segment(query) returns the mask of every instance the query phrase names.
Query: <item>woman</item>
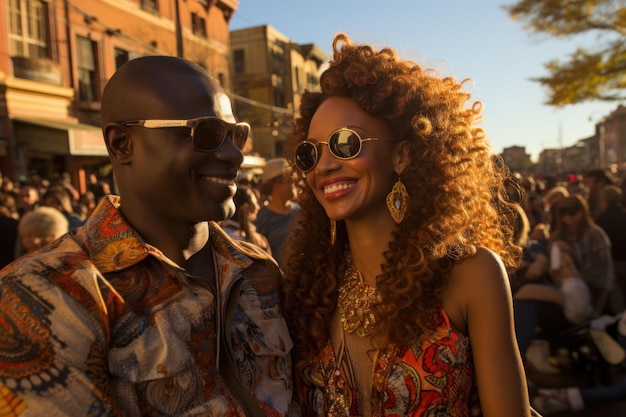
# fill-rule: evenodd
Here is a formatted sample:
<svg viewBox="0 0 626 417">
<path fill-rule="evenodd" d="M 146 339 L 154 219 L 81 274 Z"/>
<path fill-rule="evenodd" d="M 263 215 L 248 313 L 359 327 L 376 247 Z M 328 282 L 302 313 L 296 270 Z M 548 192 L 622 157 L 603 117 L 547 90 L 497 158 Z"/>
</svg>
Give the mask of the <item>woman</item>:
<svg viewBox="0 0 626 417">
<path fill-rule="evenodd" d="M 70 230 L 83 225 L 84 221 L 79 218 L 74 211 L 70 195 L 68 193 L 65 188 L 57 185 L 49 188 L 42 197 L 42 205 L 45 206 L 52 207 L 62 212 L 68 221 Z"/>
<path fill-rule="evenodd" d="M 484 416 L 530 416 L 526 384 L 513 330 L 511 296 L 505 265 L 513 266 L 518 251 L 506 234 L 495 196 L 504 196 L 504 173 L 497 168 L 482 129 L 474 124 L 480 116 L 481 104 L 465 107 L 470 97 L 453 78 L 442 78 L 412 62 L 399 59 L 392 49 L 376 50 L 366 45 L 353 45 L 345 34 L 336 35 L 330 67 L 321 76 L 321 93 L 305 93 L 290 144 L 295 147 L 296 182 L 300 189 L 301 216 L 286 246 L 288 251 L 283 306 L 293 333 L 296 378 L 304 415 L 332 416 L 437 415 L 469 416 L 470 397 L 477 387 Z"/>
<path fill-rule="evenodd" d="M 574 260 L 583 279 L 590 288 L 595 314 L 609 313 L 614 314 L 621 312 L 624 308 L 621 292 L 612 290 L 616 287 L 611 248 L 611 242 L 603 229 L 596 225 L 592 218 L 587 202 L 581 195 L 575 194 L 564 198 L 557 203 L 557 214 L 555 218 L 555 229 L 551 235 L 551 240 L 561 240 L 567 242 L 570 246 Z"/>
<path fill-rule="evenodd" d="M 260 208 L 256 194 L 251 188 L 239 185 L 233 199 L 236 209 L 235 213 L 232 218 L 221 222 L 221 226 L 233 239 L 247 241 L 260 247 L 271 255 L 271 250 L 268 242 L 265 236 L 257 232 L 254 223 Z"/>
</svg>

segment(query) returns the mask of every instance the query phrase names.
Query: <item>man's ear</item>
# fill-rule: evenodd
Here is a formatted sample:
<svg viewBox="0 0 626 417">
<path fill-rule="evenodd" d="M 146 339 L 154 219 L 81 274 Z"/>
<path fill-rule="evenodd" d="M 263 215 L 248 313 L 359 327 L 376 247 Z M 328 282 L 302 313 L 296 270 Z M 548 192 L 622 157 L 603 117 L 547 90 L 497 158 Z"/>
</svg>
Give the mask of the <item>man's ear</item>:
<svg viewBox="0 0 626 417">
<path fill-rule="evenodd" d="M 404 169 L 409 165 L 411 161 L 410 152 L 410 145 L 409 141 L 405 140 L 397 144 L 395 148 L 394 160 L 395 168 L 395 172 L 399 175 L 401 175 Z"/>
<path fill-rule="evenodd" d="M 125 165 L 130 163 L 132 159 L 133 145 L 131 138 L 128 134 L 128 130 L 129 129 L 118 123 L 109 123 L 104 128 L 103 132 L 105 143 L 112 161 L 120 165 Z"/>
</svg>

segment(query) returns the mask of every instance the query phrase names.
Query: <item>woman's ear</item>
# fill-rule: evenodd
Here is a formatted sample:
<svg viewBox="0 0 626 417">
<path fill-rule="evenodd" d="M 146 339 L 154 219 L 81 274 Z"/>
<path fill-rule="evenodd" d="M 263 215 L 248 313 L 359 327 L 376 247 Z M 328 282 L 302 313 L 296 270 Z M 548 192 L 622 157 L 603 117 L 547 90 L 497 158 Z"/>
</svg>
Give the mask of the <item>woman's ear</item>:
<svg viewBox="0 0 626 417">
<path fill-rule="evenodd" d="M 411 161 L 410 152 L 410 145 L 409 141 L 405 140 L 398 143 L 395 148 L 394 153 L 394 169 L 397 174 L 401 175 L 404 169 L 409 165 Z"/>
<path fill-rule="evenodd" d="M 115 163 L 121 165 L 125 165 L 130 163 L 132 159 L 133 144 L 131 138 L 128 134 L 128 128 L 118 123 L 110 123 L 105 126 L 103 131 L 105 143 L 111 159 Z"/>
</svg>

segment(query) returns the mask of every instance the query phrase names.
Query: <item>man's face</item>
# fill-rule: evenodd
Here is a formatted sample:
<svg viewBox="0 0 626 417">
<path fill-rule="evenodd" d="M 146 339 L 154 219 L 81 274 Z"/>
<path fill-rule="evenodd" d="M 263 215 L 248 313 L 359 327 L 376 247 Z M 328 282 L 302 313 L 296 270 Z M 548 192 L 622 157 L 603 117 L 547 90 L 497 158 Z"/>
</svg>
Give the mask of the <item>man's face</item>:
<svg viewBox="0 0 626 417">
<path fill-rule="evenodd" d="M 133 142 L 133 154 L 129 175 L 125 175 L 120 187 L 124 211 L 131 209 L 147 214 L 155 221 L 193 224 L 208 220 L 221 220 L 232 215 L 234 208 L 232 197 L 236 191 L 235 180 L 244 154 L 227 138 L 220 147 L 210 152 L 203 152 L 194 148 L 189 128 L 183 127 L 149 128 L 128 125 L 125 129 Z M 214 81 L 205 76 L 178 73 L 163 74 L 163 87 L 145 96 L 144 119 L 183 120 L 209 116 L 235 123 L 228 98 Z M 215 130 L 197 129 L 204 135 L 218 135 Z"/>
<path fill-rule="evenodd" d="M 24 208 L 30 208 L 34 205 L 39 201 L 39 196 L 38 191 L 33 187 L 29 186 L 25 186 L 20 188 L 19 194 L 20 200 L 20 206 Z"/>
</svg>

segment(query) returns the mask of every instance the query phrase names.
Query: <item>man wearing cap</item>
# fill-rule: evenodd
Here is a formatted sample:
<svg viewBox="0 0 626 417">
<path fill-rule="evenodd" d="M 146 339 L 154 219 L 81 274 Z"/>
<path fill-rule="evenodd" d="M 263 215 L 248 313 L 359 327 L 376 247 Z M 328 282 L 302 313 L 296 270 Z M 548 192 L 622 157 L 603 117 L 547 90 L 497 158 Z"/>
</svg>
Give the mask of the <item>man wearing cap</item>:
<svg viewBox="0 0 626 417">
<path fill-rule="evenodd" d="M 271 249 L 271 254 L 281 266 L 283 262 L 281 258 L 281 247 L 288 234 L 291 221 L 296 217 L 300 207 L 292 201 L 295 196 L 295 191 L 289 172 L 289 165 L 287 160 L 283 158 L 276 158 L 268 160 L 263 170 L 260 189 L 262 195 L 266 202 L 260 210 L 255 223 L 258 232 L 264 235 L 268 239 Z"/>
</svg>

